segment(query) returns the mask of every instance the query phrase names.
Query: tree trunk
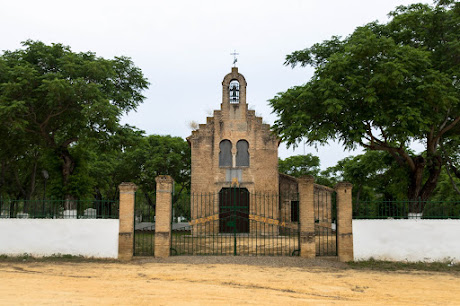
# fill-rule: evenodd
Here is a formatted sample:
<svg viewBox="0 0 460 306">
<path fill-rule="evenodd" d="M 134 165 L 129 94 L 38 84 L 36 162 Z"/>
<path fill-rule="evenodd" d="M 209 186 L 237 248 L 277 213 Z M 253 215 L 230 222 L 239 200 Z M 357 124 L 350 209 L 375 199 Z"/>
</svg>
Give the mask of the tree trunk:
<svg viewBox="0 0 460 306">
<path fill-rule="evenodd" d="M 60 156 L 61 158 L 61 166 L 62 166 L 61 170 L 63 182 L 63 188 L 65 191 L 65 197 L 64 210 L 76 210 L 76 198 L 70 193 L 68 189 L 67 190 L 70 177 L 73 173 L 75 165 L 75 162 L 72 157 L 68 149 L 66 148 L 61 148 Z"/>
<path fill-rule="evenodd" d="M 359 185 L 358 188 L 356 195 L 356 200 L 355 204 L 356 203 L 355 207 L 352 206 L 352 210 L 353 210 L 352 212 L 353 214 L 357 212 L 361 206 L 360 200 L 360 196 L 362 189 L 362 185 Z"/>
<path fill-rule="evenodd" d="M 424 185 L 421 191 L 420 195 L 420 199 L 424 201 L 428 201 L 430 197 L 436 187 L 441 173 L 442 167 L 442 161 L 441 156 L 432 156 L 428 165 L 429 176 Z"/>
<path fill-rule="evenodd" d="M 77 208 L 77 203 L 76 199 L 73 195 L 67 194 L 65 195 L 64 210 L 76 210 Z"/>
<path fill-rule="evenodd" d="M 0 166 L 0 189 L 4 184 L 5 186 L 5 180 L 6 168 L 7 166 L 5 161 L 1 161 Z"/>
<path fill-rule="evenodd" d="M 441 171 L 442 162 L 440 156 L 431 156 L 428 160 L 421 156 L 416 156 L 413 160 L 416 168 L 410 173 L 410 184 L 408 190 L 408 198 L 411 202 L 409 206 L 409 212 L 414 213 L 423 213 L 425 202 L 429 199 L 437 184 Z M 427 180 L 423 183 L 425 169 L 428 169 L 429 175 Z"/>
<path fill-rule="evenodd" d="M 144 192 L 144 196 L 146 199 L 148 204 L 153 210 L 154 212 L 156 208 L 156 203 L 154 203 L 150 197 L 147 192 Z"/>
<path fill-rule="evenodd" d="M 33 166 L 31 175 L 30 180 L 29 190 L 27 192 L 26 198 L 29 199 L 30 199 L 35 191 L 36 185 L 36 178 L 38 163 L 37 159 L 36 159 Z"/>
<path fill-rule="evenodd" d="M 460 179 L 460 169 L 459 169 L 456 167 L 452 165 L 451 164 L 451 169 L 455 176 Z"/>
<path fill-rule="evenodd" d="M 99 188 L 97 187 L 95 189 L 94 198 L 96 201 L 100 201 L 104 198 L 103 197 L 101 193 Z"/>
<path fill-rule="evenodd" d="M 26 185 L 24 190 L 25 191 L 24 202 L 24 213 L 29 213 L 30 206 L 32 206 L 32 208 L 31 209 L 36 211 L 37 209 L 37 203 L 31 203 L 32 194 L 33 194 L 35 190 L 36 180 L 36 175 L 38 163 L 37 159 L 36 161 L 35 159 L 34 163 L 30 177 L 30 185 L 28 189 Z"/>
<path fill-rule="evenodd" d="M 360 195 L 362 190 L 362 185 L 359 185 L 356 195 L 356 204 L 357 202 L 359 206 L 360 199 Z"/>
</svg>

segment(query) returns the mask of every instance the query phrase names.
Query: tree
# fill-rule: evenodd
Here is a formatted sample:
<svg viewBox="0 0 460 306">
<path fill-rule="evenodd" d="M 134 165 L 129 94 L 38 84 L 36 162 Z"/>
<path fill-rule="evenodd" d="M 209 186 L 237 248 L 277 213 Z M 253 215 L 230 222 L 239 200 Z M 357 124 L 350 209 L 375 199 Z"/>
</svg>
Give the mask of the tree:
<svg viewBox="0 0 460 306">
<path fill-rule="evenodd" d="M 445 143 L 441 143 L 442 154 L 445 165 L 445 171 L 449 179 L 450 183 L 455 192 L 457 197 L 460 196 L 460 143 L 460 126 L 456 128 L 459 130 L 450 132 L 455 136 L 449 138 Z"/>
<path fill-rule="evenodd" d="M 39 144 L 35 138 L 20 130 L 15 129 L 14 126 L 5 121 L 0 126 L 0 197 L 5 196 L 10 198 L 30 200 L 36 189 L 36 182 L 40 167 L 42 152 L 39 148 Z M 25 211 L 28 209 L 25 206 Z"/>
<path fill-rule="evenodd" d="M 141 139 L 138 143 L 125 151 L 121 160 L 122 161 L 115 170 L 120 173 L 130 173 L 133 182 L 137 184 L 144 195 L 149 205 L 153 207 L 155 202 L 153 196 L 156 189 L 156 185 L 155 178 L 160 175 L 169 175 L 173 177 L 177 187 L 175 194 L 177 199 L 182 192 L 189 190 L 190 186 L 190 174 L 191 158 L 190 147 L 186 141 L 179 137 L 156 135 L 150 135 Z"/>
<path fill-rule="evenodd" d="M 296 177 L 299 177 L 307 175 L 318 176 L 320 171 L 320 158 L 311 154 L 306 155 L 298 155 L 289 157 L 283 160 L 281 158 L 279 161 L 279 172 Z"/>
<path fill-rule="evenodd" d="M 376 151 L 368 151 L 360 155 L 347 157 L 339 161 L 336 166 L 330 167 L 322 173 L 333 181 L 347 181 L 352 183 L 354 187 L 353 192 L 354 202 L 359 203 L 361 199 L 365 201 L 380 200 L 390 201 L 402 199 L 405 195 L 404 189 L 407 189 L 407 172 L 405 168 L 401 168 L 388 152 Z"/>
<path fill-rule="evenodd" d="M 95 199 L 115 199 L 118 194 L 118 187 L 121 182 L 136 182 L 137 175 L 140 170 L 138 166 L 132 164 L 127 156 L 141 144 L 144 142 L 144 131 L 139 130 L 132 126 L 127 125 L 119 127 L 110 137 L 105 140 L 103 145 L 94 142 L 87 145 L 89 152 L 88 161 L 89 173 L 89 177 L 94 179 L 92 187 Z"/>
<path fill-rule="evenodd" d="M 122 113 L 135 110 L 144 98 L 140 92 L 149 86 L 140 69 L 134 66 L 133 62 L 127 57 L 119 57 L 109 60 L 98 57 L 92 52 L 80 53 L 73 53 L 69 47 L 58 44 L 47 45 L 38 41 L 27 41 L 23 43 L 25 49 L 4 52 L 0 57 L 0 120 L 17 130 L 24 132 L 43 148 L 51 150 L 59 160 L 63 191 L 69 204 L 75 195 L 72 189 L 72 177 L 76 168 L 76 161 L 71 151 L 79 144 L 92 141 L 96 142 L 103 141 L 115 131 Z"/>
<path fill-rule="evenodd" d="M 431 200 L 441 202 L 454 201 L 458 202 L 460 207 L 460 193 L 458 192 L 458 186 L 460 186 L 460 180 L 453 177 L 449 177 L 446 171 L 442 171 L 439 181 L 436 188 L 433 193 Z M 457 188 L 457 189 L 453 188 L 452 181 Z"/>
<path fill-rule="evenodd" d="M 275 96 L 270 103 L 279 118 L 273 127 L 283 140 L 292 145 L 305 140 L 310 144 L 325 143 L 330 139 L 339 140 L 346 148 L 351 149 L 359 145 L 369 150 L 386 151 L 402 166 L 408 169 L 409 184 L 406 196 L 411 200 L 418 199 L 427 200 L 435 189 L 442 167 L 440 144 L 453 136 L 453 131 L 458 129 L 460 118 L 460 83 L 458 79 L 460 71 L 460 45 L 457 40 L 460 35 L 460 3 L 452 1 L 439 1 L 434 6 L 419 4 L 398 7 L 395 11 L 390 13 L 391 19 L 386 25 L 374 22 L 358 28 L 349 36 L 343 40 L 338 37 L 288 55 L 285 64 L 295 66 L 299 64 L 303 66 L 310 65 L 315 68 L 314 77 L 303 86 L 297 86 Z M 426 149 L 420 154 L 414 154 L 408 149 L 414 141 L 423 142 Z"/>
</svg>

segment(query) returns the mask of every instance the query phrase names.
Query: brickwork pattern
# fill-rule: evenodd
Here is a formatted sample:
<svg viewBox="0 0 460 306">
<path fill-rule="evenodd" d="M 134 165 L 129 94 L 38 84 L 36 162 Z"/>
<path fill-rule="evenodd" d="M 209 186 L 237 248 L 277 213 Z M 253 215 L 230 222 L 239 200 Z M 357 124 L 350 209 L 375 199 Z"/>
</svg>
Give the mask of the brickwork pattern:
<svg viewBox="0 0 460 306">
<path fill-rule="evenodd" d="M 298 183 L 296 178 L 285 174 L 279 173 L 279 188 L 280 210 L 280 221 L 285 223 L 289 228 L 294 229 L 298 229 L 298 222 L 292 222 L 291 218 L 292 216 L 292 201 L 299 201 L 298 188 Z"/>
<path fill-rule="evenodd" d="M 123 260 L 131 260 L 133 256 L 134 223 L 134 214 L 135 192 L 137 190 L 137 186 L 132 183 L 128 183 L 124 182 L 119 185 L 120 198 L 119 209 L 119 236 L 118 259 Z"/>
<path fill-rule="evenodd" d="M 335 188 L 337 193 L 337 217 L 338 221 L 337 228 L 337 239 L 338 255 L 339 261 L 346 262 L 353 261 L 353 244 L 352 221 L 352 184 L 346 182 L 342 182 L 337 184 Z"/>
<path fill-rule="evenodd" d="M 155 234 L 155 257 L 162 258 L 169 257 L 171 245 L 171 234 L 172 202 L 173 180 L 170 176 L 164 175 L 156 177 L 156 211 Z"/>
<path fill-rule="evenodd" d="M 300 221 L 300 256 L 306 258 L 316 258 L 315 224 L 314 215 L 314 176 L 306 176 L 298 179 L 298 185 L 300 201 L 299 217 Z"/>
</svg>

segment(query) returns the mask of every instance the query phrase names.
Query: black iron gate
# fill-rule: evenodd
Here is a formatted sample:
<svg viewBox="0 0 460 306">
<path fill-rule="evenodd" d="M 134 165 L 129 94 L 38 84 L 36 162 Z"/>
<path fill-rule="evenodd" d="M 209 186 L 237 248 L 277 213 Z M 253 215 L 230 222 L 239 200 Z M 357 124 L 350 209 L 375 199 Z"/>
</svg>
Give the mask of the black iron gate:
<svg viewBox="0 0 460 306">
<path fill-rule="evenodd" d="M 250 194 L 246 188 L 223 188 L 219 194 L 219 233 L 249 233 L 249 210 Z"/>
<path fill-rule="evenodd" d="M 147 194 L 139 192 L 136 192 L 135 196 L 134 223 L 134 244 L 133 248 L 134 252 L 134 256 L 154 256 L 155 236 L 155 208 L 156 198 L 155 193 L 151 194 Z"/>
<path fill-rule="evenodd" d="M 188 199 L 191 208 L 190 219 L 187 224 L 182 226 L 173 224 L 172 228 L 171 255 L 261 255 L 282 256 L 299 254 L 298 194 L 283 194 L 251 193 L 245 188 L 234 188 L 224 188 L 217 194 L 210 193 L 192 194 Z M 177 200 L 175 205 L 185 205 Z"/>
<path fill-rule="evenodd" d="M 314 192 L 315 229 L 316 249 L 316 256 L 337 256 L 337 218 L 336 199 L 336 195 L 334 190 L 325 186 L 315 185 Z"/>
</svg>

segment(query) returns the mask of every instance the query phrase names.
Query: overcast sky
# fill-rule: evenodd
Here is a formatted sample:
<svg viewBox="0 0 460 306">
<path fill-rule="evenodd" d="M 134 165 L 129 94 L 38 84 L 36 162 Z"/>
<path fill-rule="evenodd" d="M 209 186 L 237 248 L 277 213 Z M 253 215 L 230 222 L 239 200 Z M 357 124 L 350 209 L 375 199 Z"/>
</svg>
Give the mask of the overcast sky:
<svg viewBox="0 0 460 306">
<path fill-rule="evenodd" d="M 220 108 L 222 79 L 231 70 L 233 58 L 230 53 L 237 49 L 239 72 L 245 76 L 247 83 L 247 102 L 267 123 L 272 124 L 276 119 L 267 102 L 279 92 L 308 81 L 313 72 L 311 68 L 292 68 L 283 66 L 285 56 L 293 51 L 305 48 L 329 38 L 333 35 L 347 36 L 358 26 L 377 20 L 383 22 L 387 20 L 387 14 L 397 6 L 420 2 L 405 0 L 366 0 L 332 1 L 308 0 L 257 1 L 251 0 L 215 1 L 142 1 L 138 0 L 124 1 L 45 1 L 0 0 L 0 50 L 13 50 L 21 47 L 20 42 L 29 39 L 38 40 L 48 43 L 62 43 L 71 47 L 73 51 L 93 51 L 99 56 L 109 58 L 122 55 L 131 57 L 136 65 L 141 68 L 151 85 L 145 93 L 146 99 L 136 112 L 131 113 L 123 118 L 123 122 L 137 127 L 148 133 L 186 137 L 191 134 L 190 121 L 204 123 L 213 110 Z M 338 143 L 317 149 L 301 146 L 294 152 L 281 144 L 279 154 L 282 159 L 295 154 L 312 153 L 321 157 L 321 168 L 332 166 L 340 159 L 360 151 L 346 152 Z"/>
</svg>

